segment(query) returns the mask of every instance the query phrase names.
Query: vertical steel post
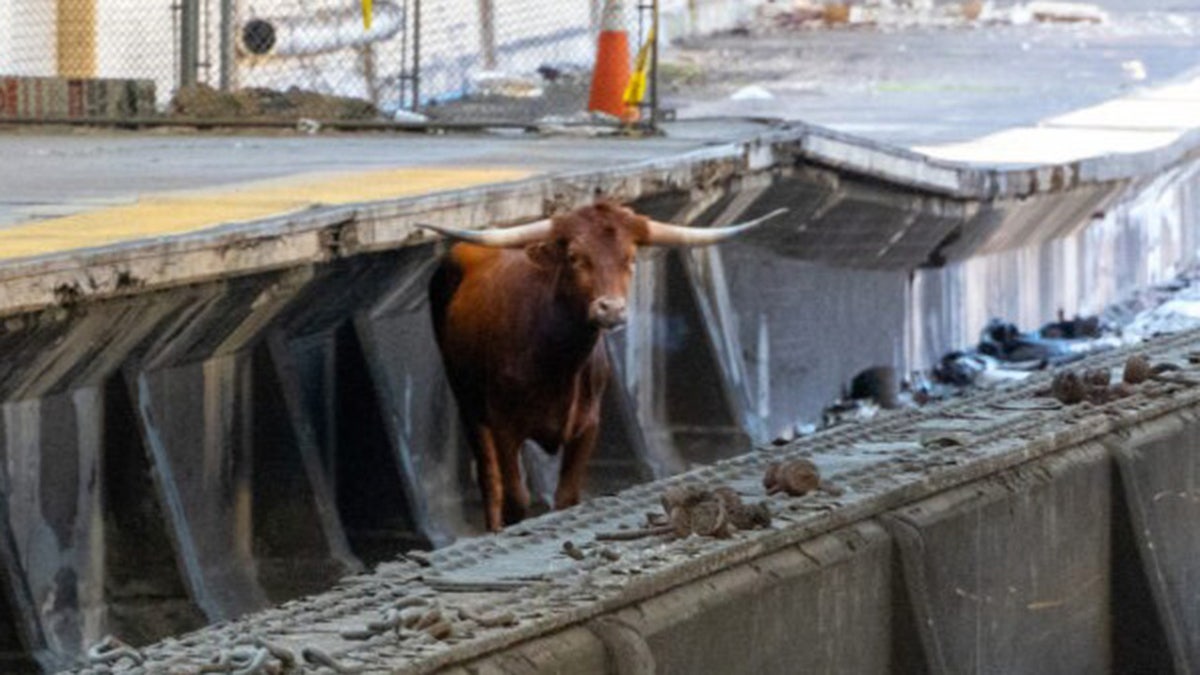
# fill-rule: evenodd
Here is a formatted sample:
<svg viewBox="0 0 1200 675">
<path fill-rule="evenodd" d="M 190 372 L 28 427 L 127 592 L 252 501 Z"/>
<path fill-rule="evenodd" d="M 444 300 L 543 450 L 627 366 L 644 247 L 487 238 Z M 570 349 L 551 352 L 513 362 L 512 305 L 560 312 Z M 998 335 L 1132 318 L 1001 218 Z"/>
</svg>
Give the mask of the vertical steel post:
<svg viewBox="0 0 1200 675">
<path fill-rule="evenodd" d="M 234 0 L 220 0 L 220 37 L 219 41 L 220 61 L 220 77 L 219 84 L 222 91 L 229 91 L 235 87 L 235 63 L 234 40 L 235 21 L 234 12 Z"/>
<path fill-rule="evenodd" d="M 413 65 L 413 103 L 412 107 L 415 112 L 420 108 L 421 55 L 421 0 L 414 0 Z"/>
<path fill-rule="evenodd" d="M 652 38 L 651 51 L 650 80 L 649 84 L 650 92 L 650 103 L 649 126 L 651 130 L 657 130 L 658 112 L 658 50 L 660 35 L 659 12 L 659 0 L 652 0 Z"/>
<path fill-rule="evenodd" d="M 478 9 L 479 13 L 481 49 L 484 67 L 489 70 L 493 70 L 497 67 L 495 28 L 495 9 L 493 0 L 478 0 Z"/>
<path fill-rule="evenodd" d="M 181 11 L 180 28 L 179 88 L 195 85 L 198 79 L 200 39 L 200 0 L 180 0 Z"/>
</svg>

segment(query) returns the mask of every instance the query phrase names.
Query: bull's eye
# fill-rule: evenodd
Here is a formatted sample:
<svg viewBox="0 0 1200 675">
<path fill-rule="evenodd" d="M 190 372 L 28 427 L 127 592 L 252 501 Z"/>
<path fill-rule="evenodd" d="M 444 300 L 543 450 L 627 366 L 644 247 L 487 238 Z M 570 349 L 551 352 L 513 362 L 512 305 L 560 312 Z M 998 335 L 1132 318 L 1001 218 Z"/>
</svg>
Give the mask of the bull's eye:
<svg viewBox="0 0 1200 675">
<path fill-rule="evenodd" d="M 577 268 L 584 266 L 585 262 L 583 256 L 574 252 L 568 253 L 568 260 L 571 266 Z"/>
</svg>

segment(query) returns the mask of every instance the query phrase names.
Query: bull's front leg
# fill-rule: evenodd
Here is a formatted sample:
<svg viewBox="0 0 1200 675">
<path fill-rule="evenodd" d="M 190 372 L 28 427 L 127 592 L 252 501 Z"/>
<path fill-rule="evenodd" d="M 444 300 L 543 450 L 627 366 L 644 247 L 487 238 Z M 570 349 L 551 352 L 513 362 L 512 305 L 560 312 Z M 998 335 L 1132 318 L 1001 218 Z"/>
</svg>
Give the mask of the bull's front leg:
<svg viewBox="0 0 1200 675">
<path fill-rule="evenodd" d="M 564 443 L 563 455 L 558 484 L 555 493 L 555 509 L 562 509 L 579 503 L 586 475 L 587 467 L 596 444 L 599 430 L 599 423 L 591 423 L 572 439 Z"/>
</svg>

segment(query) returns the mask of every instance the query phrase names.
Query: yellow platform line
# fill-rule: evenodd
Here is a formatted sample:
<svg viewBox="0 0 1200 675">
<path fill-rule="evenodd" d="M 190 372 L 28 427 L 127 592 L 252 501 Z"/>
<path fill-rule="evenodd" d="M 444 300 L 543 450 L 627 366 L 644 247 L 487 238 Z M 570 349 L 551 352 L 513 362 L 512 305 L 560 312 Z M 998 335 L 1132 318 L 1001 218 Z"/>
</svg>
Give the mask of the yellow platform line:
<svg viewBox="0 0 1200 675">
<path fill-rule="evenodd" d="M 0 259 L 19 258 L 193 232 L 213 227 L 291 213 L 321 205 L 338 205 L 383 200 L 519 180 L 530 176 L 534 172 L 504 168 L 407 168 L 336 174 L 309 174 L 220 188 L 148 195 L 129 205 L 100 209 L 62 217 L 25 223 L 0 231 Z"/>
</svg>

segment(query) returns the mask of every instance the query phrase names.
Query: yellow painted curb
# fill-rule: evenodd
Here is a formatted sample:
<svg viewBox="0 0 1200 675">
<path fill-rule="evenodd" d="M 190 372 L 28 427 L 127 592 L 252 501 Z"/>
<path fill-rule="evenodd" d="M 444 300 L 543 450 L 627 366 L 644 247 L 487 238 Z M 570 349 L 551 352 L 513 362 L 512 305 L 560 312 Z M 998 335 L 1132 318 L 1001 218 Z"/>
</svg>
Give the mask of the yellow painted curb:
<svg viewBox="0 0 1200 675">
<path fill-rule="evenodd" d="M 63 217 L 31 222 L 0 230 L 0 259 L 27 257 L 106 245 L 127 241 L 188 233 L 214 227 L 292 213 L 320 205 L 340 205 L 397 198 L 518 180 L 529 177 L 534 172 L 504 168 L 407 168 L 339 174 L 311 174 L 204 190 L 150 195 L 131 205 L 100 209 Z"/>
</svg>

